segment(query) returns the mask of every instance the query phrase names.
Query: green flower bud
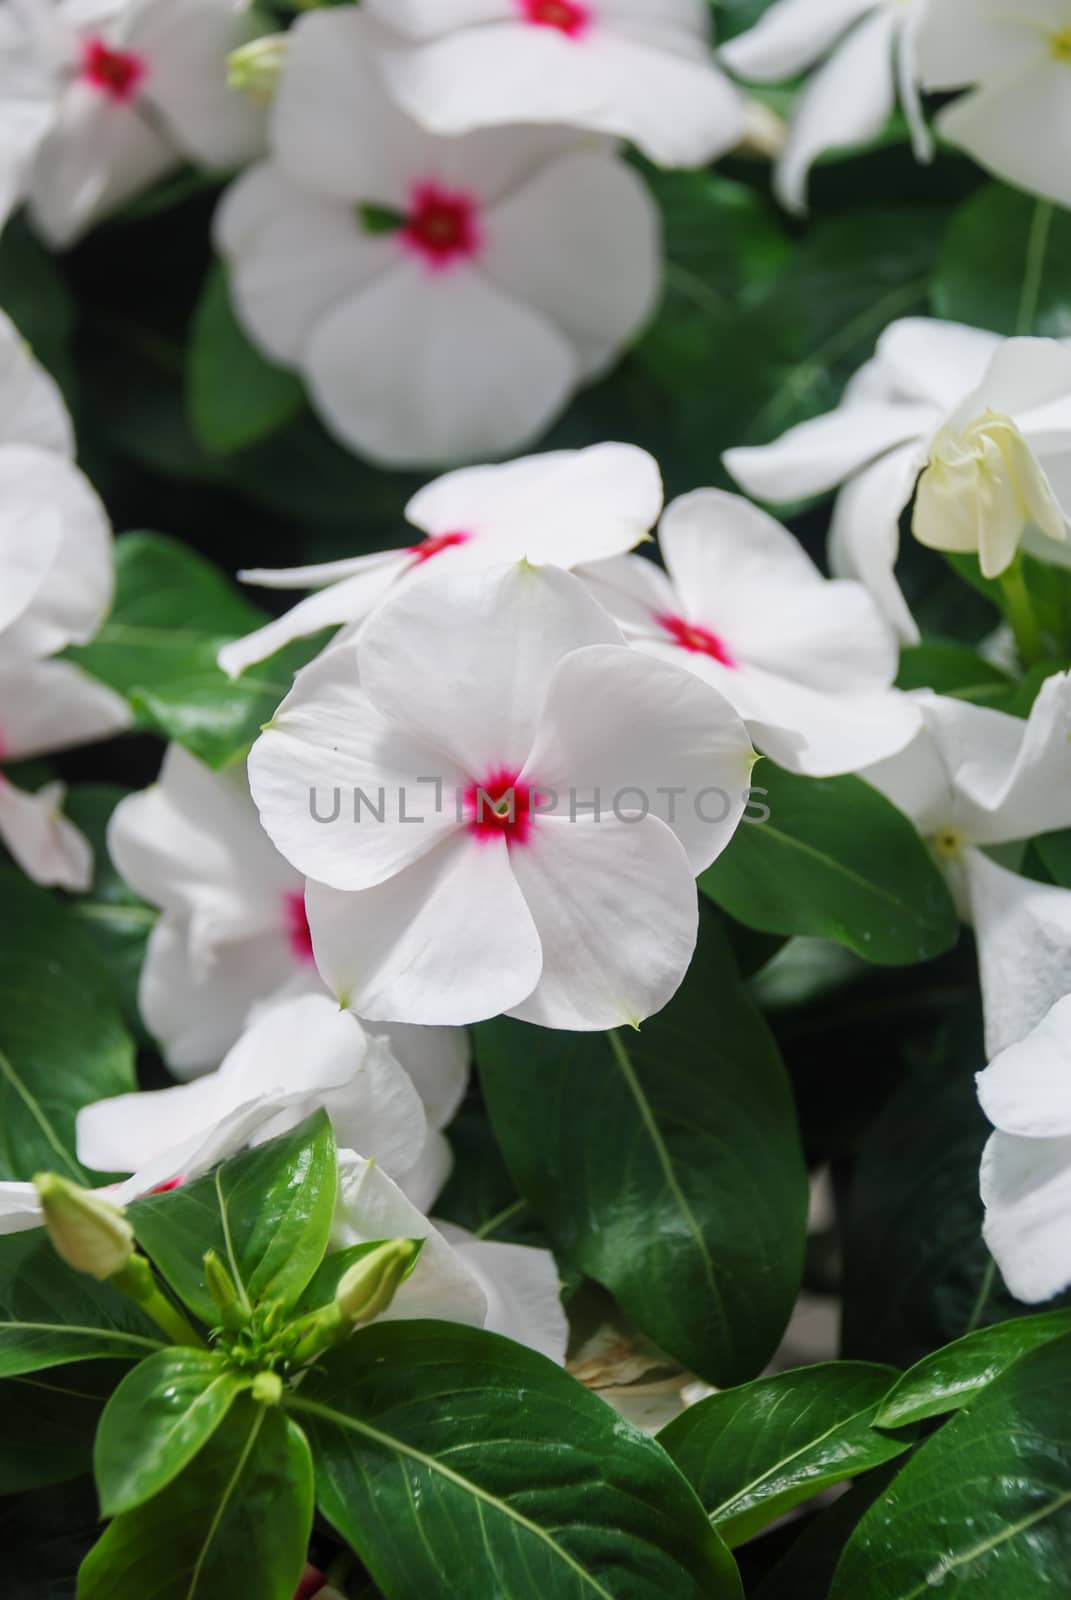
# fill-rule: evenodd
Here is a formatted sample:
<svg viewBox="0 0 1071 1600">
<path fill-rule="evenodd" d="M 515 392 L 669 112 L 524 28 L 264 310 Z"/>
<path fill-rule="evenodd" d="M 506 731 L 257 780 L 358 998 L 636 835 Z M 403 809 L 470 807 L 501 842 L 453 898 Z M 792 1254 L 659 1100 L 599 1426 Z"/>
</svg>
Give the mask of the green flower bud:
<svg viewBox="0 0 1071 1600">
<path fill-rule="evenodd" d="M 227 58 L 228 86 L 246 96 L 255 106 L 267 106 L 272 100 L 285 57 L 287 45 L 286 33 L 275 33 L 258 38 L 232 52 Z"/>
<path fill-rule="evenodd" d="M 259 1403 L 267 1405 L 277 1405 L 281 1399 L 283 1391 L 282 1381 L 278 1374 L 268 1369 L 257 1373 L 253 1379 L 251 1387 L 252 1398 Z"/>
<path fill-rule="evenodd" d="M 343 1276 L 336 1291 L 335 1302 L 344 1318 L 352 1324 L 369 1322 L 388 1308 L 399 1288 L 414 1266 L 422 1246 L 422 1240 L 394 1239 L 380 1244 L 354 1263 Z"/>
<path fill-rule="evenodd" d="M 56 1173 L 40 1173 L 33 1180 L 39 1196 L 47 1229 L 57 1253 L 74 1269 L 103 1282 L 122 1271 L 134 1255 L 134 1233 L 120 1208 L 93 1192 L 81 1188 Z"/>
<path fill-rule="evenodd" d="M 249 1323 L 249 1314 L 241 1299 L 239 1292 L 225 1264 L 215 1250 L 210 1250 L 203 1256 L 203 1262 L 206 1285 L 213 1300 L 219 1309 L 222 1326 L 230 1331 L 237 1332 Z"/>
</svg>

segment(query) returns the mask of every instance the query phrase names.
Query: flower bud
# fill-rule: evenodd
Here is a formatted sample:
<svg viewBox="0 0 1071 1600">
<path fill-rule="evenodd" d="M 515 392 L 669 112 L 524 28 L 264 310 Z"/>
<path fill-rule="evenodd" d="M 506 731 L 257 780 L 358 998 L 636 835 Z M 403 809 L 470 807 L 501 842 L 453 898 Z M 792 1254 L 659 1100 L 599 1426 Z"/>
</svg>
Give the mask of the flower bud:
<svg viewBox="0 0 1071 1600">
<path fill-rule="evenodd" d="M 252 1381 L 251 1390 L 252 1398 L 259 1403 L 267 1405 L 277 1405 L 281 1399 L 283 1391 L 282 1381 L 278 1374 L 270 1370 L 263 1370 L 255 1375 Z"/>
<path fill-rule="evenodd" d="M 57 1253 L 73 1268 L 103 1282 L 126 1268 L 134 1253 L 134 1232 L 118 1206 L 54 1173 L 40 1173 L 34 1179 L 46 1226 Z"/>
<path fill-rule="evenodd" d="M 422 1240 L 394 1239 L 380 1244 L 358 1260 L 344 1274 L 337 1287 L 335 1301 L 343 1317 L 350 1323 L 361 1323 L 370 1321 L 387 1309 L 399 1288 L 414 1266 L 422 1246 Z"/>
<path fill-rule="evenodd" d="M 284 61 L 287 47 L 286 33 L 275 33 L 258 38 L 232 52 L 227 59 L 228 87 L 241 93 L 256 106 L 267 106 L 271 102 Z"/>
<path fill-rule="evenodd" d="M 231 1331 L 237 1331 L 248 1324 L 249 1316 L 229 1271 L 215 1250 L 209 1250 L 203 1257 L 204 1272 L 206 1285 L 213 1300 L 219 1309 L 222 1326 Z"/>
</svg>

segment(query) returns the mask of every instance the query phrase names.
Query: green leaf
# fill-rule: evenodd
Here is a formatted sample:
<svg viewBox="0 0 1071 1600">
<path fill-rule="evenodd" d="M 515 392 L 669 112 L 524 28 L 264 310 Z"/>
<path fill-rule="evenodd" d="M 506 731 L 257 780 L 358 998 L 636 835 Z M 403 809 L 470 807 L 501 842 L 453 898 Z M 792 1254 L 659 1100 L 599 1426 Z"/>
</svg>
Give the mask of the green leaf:
<svg viewBox="0 0 1071 1600">
<path fill-rule="evenodd" d="M 973 1600 L 1036 1600 L 1039 1595 L 1061 1593 L 1071 1557 L 1071 1451 L 1066 1420 L 1071 1412 L 1071 1336 L 1065 1336 L 1025 1355 L 921 1447 L 865 1515 L 847 1545 L 834 1580 L 829 1600 L 918 1600 L 943 1590 Z"/>
<path fill-rule="evenodd" d="M 183 1470 L 221 1426 L 235 1400 L 251 1380 L 229 1364 L 220 1352 L 175 1346 L 149 1357 L 129 1372 L 110 1399 L 102 1417 L 94 1451 L 94 1468 L 103 1516 L 112 1516 L 136 1507 L 163 1489 Z"/>
<path fill-rule="evenodd" d="M 318 1503 L 326 1516 L 357 1552 L 387 1600 L 455 1600 L 459 1594 L 508 1596 L 513 1600 L 609 1600 L 627 1593 L 630 1600 L 737 1600 L 742 1592 L 732 1559 L 685 1482 L 659 1447 L 544 1357 L 497 1335 L 452 1324 L 425 1321 L 371 1326 L 326 1360 L 286 1402 L 310 1432 L 316 1462 Z"/>
<path fill-rule="evenodd" d="M 133 1303 L 109 1285 L 73 1271 L 58 1257 L 45 1231 L 39 1228 L 0 1237 L 0 1378 L 14 1377 L 78 1361 L 110 1358 L 138 1361 L 162 1347 L 159 1330 Z"/>
<path fill-rule="evenodd" d="M 71 1480 L 91 1471 L 94 1437 L 106 1400 L 127 1369 L 122 1364 L 104 1361 L 71 1364 L 30 1376 L 7 1379 L 0 1383 L 0 1414 L 4 1419 L 0 1436 L 0 1496 Z"/>
<path fill-rule="evenodd" d="M 765 789 L 769 820 L 741 825 L 726 851 L 699 879 L 701 890 L 741 923 L 773 934 L 823 936 L 845 945 L 877 965 L 908 965 L 931 958 L 953 947 L 959 935 L 959 920 L 946 884 L 912 823 L 876 790 L 854 775 L 821 780 L 792 775 L 764 761 L 756 771 L 759 791 Z"/>
<path fill-rule="evenodd" d="M 313 1477 L 308 1445 L 301 1430 L 278 1410 L 242 1397 L 192 1463 L 157 1496 L 114 1520 L 84 1561 L 78 1578 L 78 1600 L 218 1600 L 227 1595 L 267 1600 L 292 1600 L 304 1567 L 313 1511 Z"/>
<path fill-rule="evenodd" d="M 767 1573 L 754 1593 L 753 1600 L 827 1600 L 834 1572 L 847 1540 L 864 1513 L 885 1488 L 898 1468 L 894 1461 L 868 1473 L 824 1510 L 806 1521 L 788 1551 Z"/>
<path fill-rule="evenodd" d="M 207 451 L 225 455 L 268 437 L 294 418 L 304 407 L 304 389 L 298 377 L 270 363 L 252 346 L 234 317 L 225 268 L 217 264 L 208 273 L 192 320 L 187 361 L 187 399 L 194 433 Z"/>
<path fill-rule="evenodd" d="M 712 1396 L 688 1408 L 659 1433 L 659 1441 L 694 1487 L 714 1524 L 730 1547 L 749 1539 L 790 1508 L 824 1489 L 882 1464 L 909 1448 L 906 1441 L 886 1438 L 872 1427 L 878 1406 L 896 1375 L 893 1368 L 859 1363 L 833 1362 L 777 1374 Z"/>
<path fill-rule="evenodd" d="M 1071 1331 L 1071 1309 L 1021 1317 L 973 1332 L 926 1357 L 905 1373 L 886 1395 L 875 1419 L 875 1427 L 895 1428 L 961 1409 L 1016 1361 L 1036 1347 Z"/>
<path fill-rule="evenodd" d="M 172 1191 L 139 1199 L 127 1212 L 138 1240 L 180 1297 L 205 1323 L 216 1324 L 219 1313 L 205 1283 L 203 1256 L 214 1249 L 229 1268 L 246 1306 L 276 1300 L 285 1307 L 295 1304 L 323 1259 L 338 1194 L 334 1135 L 327 1113 L 320 1110 L 292 1131 L 229 1160 L 208 1175 Z"/>
<path fill-rule="evenodd" d="M 24 217 L 17 216 L 6 221 L 0 241 L 0 307 L 11 319 L 37 358 L 61 385 L 69 402 L 73 399 L 74 377 L 70 347 L 74 323 L 74 307 L 58 261 L 33 235 Z"/>
<path fill-rule="evenodd" d="M 140 532 L 123 535 L 116 543 L 117 590 L 113 611 L 91 644 L 67 652 L 83 668 L 128 698 L 140 726 L 179 742 L 211 767 L 223 767 L 245 751 L 291 686 L 294 671 L 314 654 L 320 640 L 303 640 L 279 653 L 273 660 L 232 682 L 215 664 L 219 646 L 262 625 L 266 615 L 239 594 L 218 570 L 182 543 L 162 535 Z"/>
<path fill-rule="evenodd" d="M 404 212 L 394 208 L 378 204 L 359 204 L 356 208 L 359 220 L 364 232 L 370 235 L 381 235 L 396 232 L 405 227 L 408 219 Z"/>
<path fill-rule="evenodd" d="M 969 646 L 952 641 L 930 639 L 902 650 L 897 686 L 905 691 L 927 687 L 941 694 L 973 698 L 979 690 L 1012 686 L 1012 680 L 1002 671 Z"/>
<path fill-rule="evenodd" d="M 66 906 L 16 872 L 0 869 L 0 896 L 5 910 L 0 930 L 0 1179 L 26 1180 L 42 1169 L 54 1169 L 81 1182 L 87 1177 L 75 1157 L 75 1119 L 78 1109 L 91 1101 L 134 1090 L 133 1043 L 123 1023 L 113 984 L 89 937 Z"/>
<path fill-rule="evenodd" d="M 942 244 L 932 286 L 934 312 L 938 316 L 1006 334 L 1037 334 L 1061 339 L 1071 334 L 1071 217 L 1063 209 L 1001 184 L 991 184 L 974 193 L 953 215 Z"/>
<path fill-rule="evenodd" d="M 752 1376 L 762 1368 L 779 1341 L 799 1288 L 806 1212 L 806 1181 L 788 1081 L 771 1036 L 736 975 L 724 934 L 713 917 L 706 917 L 693 967 L 673 1002 L 638 1031 L 596 1035 L 549 1031 L 503 1018 L 476 1029 L 477 1055 L 485 1099 L 502 1151 L 519 1189 L 546 1227 L 556 1251 L 615 1294 L 631 1321 L 680 1363 L 723 1386 Z"/>
</svg>

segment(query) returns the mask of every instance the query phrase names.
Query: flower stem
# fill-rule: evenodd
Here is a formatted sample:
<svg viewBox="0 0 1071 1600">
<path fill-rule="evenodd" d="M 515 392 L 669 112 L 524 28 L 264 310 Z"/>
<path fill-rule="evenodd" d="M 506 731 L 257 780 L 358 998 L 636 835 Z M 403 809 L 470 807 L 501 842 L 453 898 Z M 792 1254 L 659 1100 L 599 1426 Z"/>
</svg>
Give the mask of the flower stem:
<svg viewBox="0 0 1071 1600">
<path fill-rule="evenodd" d="M 113 1286 L 132 1300 L 167 1334 L 174 1344 L 204 1348 L 204 1342 L 182 1311 L 161 1292 L 144 1257 L 135 1254 L 122 1270 L 109 1279 Z"/>
<path fill-rule="evenodd" d="M 1000 578 L 1006 617 L 1011 627 L 1022 662 L 1028 668 L 1041 659 L 1044 653 L 1041 632 L 1025 580 L 1021 556 L 1017 556 Z"/>
<path fill-rule="evenodd" d="M 1027 253 L 1015 331 L 1017 335 L 1028 335 L 1033 332 L 1037 311 L 1048 243 L 1054 208 L 1051 202 L 1038 200 L 1028 236 Z"/>
</svg>

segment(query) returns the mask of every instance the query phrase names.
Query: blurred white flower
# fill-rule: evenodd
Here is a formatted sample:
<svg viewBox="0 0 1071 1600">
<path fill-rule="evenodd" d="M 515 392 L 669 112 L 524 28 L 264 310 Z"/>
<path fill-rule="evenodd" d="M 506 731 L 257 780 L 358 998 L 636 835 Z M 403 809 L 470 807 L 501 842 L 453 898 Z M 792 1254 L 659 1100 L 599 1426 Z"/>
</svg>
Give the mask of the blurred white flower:
<svg viewBox="0 0 1071 1600">
<path fill-rule="evenodd" d="M 643 184 L 606 143 L 560 128 L 506 128 L 445 140 L 424 132 L 391 102 L 377 75 L 373 23 L 349 5 L 302 17 L 295 25 L 269 119 L 271 160 L 253 168 L 228 191 L 217 219 L 216 244 L 230 264 L 235 310 L 250 336 L 273 360 L 302 372 L 320 416 L 342 441 L 373 460 L 390 465 L 448 462 L 506 453 L 543 431 L 578 385 L 601 373 L 641 328 L 654 307 L 660 278 L 657 212 Z"/>
<path fill-rule="evenodd" d="M 942 138 L 962 149 L 997 177 L 1063 206 L 1071 206 L 1071 169 L 1066 158 L 1068 129 L 1071 124 L 1071 7 L 1066 0 L 1031 0 L 1009 5 L 993 0 L 941 0 L 930 4 L 919 31 L 918 54 L 923 88 L 940 91 L 974 87 L 940 112 L 936 123 Z"/>
<path fill-rule="evenodd" d="M 1071 1286 L 1071 995 L 1062 997 L 1025 1037 L 1001 1052 L 977 1078 L 980 1103 L 995 1129 L 984 1150 L 981 1167 L 981 1190 L 986 1212 L 983 1235 L 1012 1295 L 1031 1304 L 1044 1301 Z"/>
<path fill-rule="evenodd" d="M 945 504 L 936 515 L 931 478 L 924 493 L 917 531 L 925 542 L 981 550 L 986 561 L 1023 535 L 1027 514 L 1044 516 L 1049 537 L 1028 545 L 1040 556 L 1054 555 L 1051 495 L 1063 513 L 1071 510 L 1071 349 L 1055 339 L 1003 338 L 987 331 L 930 319 L 910 318 L 894 323 L 881 335 L 875 356 L 856 373 L 835 410 L 795 426 L 770 445 L 731 449 L 724 457 L 727 468 L 752 497 L 785 504 L 841 486 L 830 527 L 829 561 L 838 575 L 857 578 L 869 588 L 904 640 L 915 641 L 919 634 L 893 573 L 899 550 L 899 520 L 921 473 L 937 464 L 951 442 L 986 426 L 992 412 L 1014 427 L 1014 452 L 1031 462 L 1030 494 L 1015 486 L 1007 455 L 944 480 Z"/>
<path fill-rule="evenodd" d="M 1071 826 L 1071 675 L 1061 673 L 1045 680 L 1027 720 L 924 690 L 913 695 L 922 713 L 925 728 L 904 752 L 862 774 L 914 821 L 943 866 L 964 918 L 974 926 L 981 982 L 987 1059 L 1021 1039 L 1067 989 L 1071 958 L 1071 891 L 1032 881 L 996 863 L 984 850 Z"/>
<path fill-rule="evenodd" d="M 51 659 L 66 646 L 91 639 L 110 607 L 113 584 L 112 534 L 104 508 L 73 461 L 73 436 L 66 408 L 55 384 L 29 353 L 13 324 L 0 312 L 0 763 L 34 758 L 114 734 L 130 724 L 127 702 L 68 662 Z M 92 874 L 92 853 L 86 840 L 62 815 L 63 786 L 49 783 L 31 795 L 0 775 L 0 839 L 24 871 L 38 882 L 73 889 L 88 889 Z"/>
<path fill-rule="evenodd" d="M 365 11 L 395 33 L 382 44 L 382 69 L 392 94 L 413 118 L 437 134 L 457 134 L 508 123 L 571 125 L 632 140 L 653 162 L 672 167 L 706 165 L 740 141 L 744 126 L 743 99 L 720 70 L 710 50 L 711 14 L 705 0 L 452 0 L 365 0 Z"/>
<path fill-rule="evenodd" d="M 406 518 L 426 536 L 408 547 L 321 565 L 277 571 L 255 570 L 240 574 L 244 581 L 271 587 L 314 587 L 319 590 L 284 616 L 219 651 L 220 667 L 234 677 L 294 639 L 327 627 L 362 622 L 384 595 L 403 579 L 427 574 L 433 559 L 435 572 L 470 570 L 519 559 L 566 568 L 629 550 L 650 532 L 662 506 L 662 487 L 658 466 L 646 452 L 628 444 L 605 444 L 578 451 L 551 452 L 496 466 L 464 468 L 440 478 L 420 491 L 406 506 Z M 344 633 L 333 642 L 346 642 L 350 634 Z"/>
<path fill-rule="evenodd" d="M 575 576 L 523 563 L 408 585 L 374 613 L 351 649 L 330 651 L 306 669 L 249 756 L 251 787 L 264 824 L 280 850 L 310 879 L 306 900 L 317 964 L 334 993 L 364 1017 L 461 1024 L 506 1013 L 547 1026 L 591 1031 L 640 1021 L 671 999 L 695 949 L 697 917 L 695 876 L 726 846 L 743 812 L 754 754 L 742 723 L 720 694 L 690 674 L 627 649 L 617 627 Z"/>
<path fill-rule="evenodd" d="M 920 728 L 919 712 L 910 699 L 892 688 L 900 656 L 895 634 L 862 584 L 824 578 L 790 532 L 742 498 L 715 490 L 698 490 L 671 503 L 658 530 L 667 572 L 642 557 L 626 555 L 581 569 L 580 574 L 636 647 L 657 658 L 684 666 L 721 691 L 745 722 L 757 748 L 787 769 L 820 778 L 853 771 L 901 750 Z"/>
<path fill-rule="evenodd" d="M 15 0 L 0 30 L 0 130 L 9 135 L 8 152 L 0 160 L 0 205 L 27 198 L 35 227 L 55 248 L 69 245 L 91 226 L 187 158 L 205 167 L 230 168 L 252 157 L 262 142 L 262 114 L 227 84 L 227 55 L 258 30 L 246 0 L 58 0 Z"/>
<path fill-rule="evenodd" d="M 808 179 L 812 164 L 826 151 L 866 144 L 879 137 L 899 99 L 908 121 L 916 157 L 924 162 L 932 158 L 933 146 L 920 106 L 917 63 L 918 31 L 929 0 L 777 0 L 763 14 L 755 26 L 722 46 L 720 57 L 741 78 L 755 83 L 780 83 L 815 69 L 796 101 L 789 125 L 787 140 L 774 168 L 774 190 L 788 210 L 804 212 Z"/>
</svg>

